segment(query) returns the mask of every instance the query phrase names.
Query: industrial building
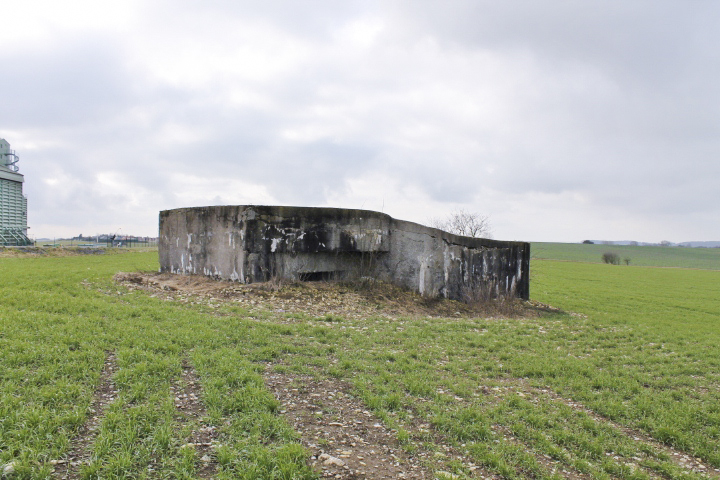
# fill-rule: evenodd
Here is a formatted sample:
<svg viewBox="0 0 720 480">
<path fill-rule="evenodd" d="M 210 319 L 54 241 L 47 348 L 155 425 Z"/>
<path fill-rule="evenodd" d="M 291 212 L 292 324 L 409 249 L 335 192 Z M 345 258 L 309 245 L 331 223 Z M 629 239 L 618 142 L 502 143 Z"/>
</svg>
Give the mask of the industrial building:
<svg viewBox="0 0 720 480">
<path fill-rule="evenodd" d="M 27 200 L 23 193 L 24 176 L 18 172 L 18 158 L 14 151 L 10 149 L 10 144 L 4 139 L 0 138 L 0 246 L 20 246 L 33 244 L 27 235 Z"/>
</svg>

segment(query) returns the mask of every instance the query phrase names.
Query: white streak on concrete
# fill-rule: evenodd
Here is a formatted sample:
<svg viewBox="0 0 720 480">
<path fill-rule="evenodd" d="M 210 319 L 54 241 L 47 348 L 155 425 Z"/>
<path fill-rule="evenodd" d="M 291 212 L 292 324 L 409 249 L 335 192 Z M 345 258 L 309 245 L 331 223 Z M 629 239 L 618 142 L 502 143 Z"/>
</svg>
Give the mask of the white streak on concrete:
<svg viewBox="0 0 720 480">
<path fill-rule="evenodd" d="M 281 238 L 273 238 L 271 241 L 271 252 L 275 252 L 277 249 L 278 244 L 282 242 L 284 240 Z"/>
<path fill-rule="evenodd" d="M 422 260 L 421 263 L 419 273 L 418 285 L 418 289 L 420 294 L 423 295 L 425 291 L 425 271 L 427 267 L 426 260 Z"/>
</svg>

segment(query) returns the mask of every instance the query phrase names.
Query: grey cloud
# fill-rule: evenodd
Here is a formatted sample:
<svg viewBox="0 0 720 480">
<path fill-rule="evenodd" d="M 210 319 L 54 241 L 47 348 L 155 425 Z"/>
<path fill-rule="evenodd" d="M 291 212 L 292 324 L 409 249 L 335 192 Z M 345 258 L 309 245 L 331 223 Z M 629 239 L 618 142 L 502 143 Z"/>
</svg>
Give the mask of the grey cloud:
<svg viewBox="0 0 720 480">
<path fill-rule="evenodd" d="M 4 107 L 0 114 L 0 123 L 20 128 L 54 127 L 96 122 L 108 116 L 116 114 L 132 97 L 130 76 L 123 68 L 114 45 L 106 44 L 95 39 L 89 39 L 88 43 L 71 43 L 41 51 L 19 52 L 6 52 L 0 55 L 0 62 L 7 67 L 0 76 L 0 88 L 4 93 Z"/>
<path fill-rule="evenodd" d="M 111 33 L 85 38 L 59 37 L 53 46 L 0 53 L 0 61 L 16 66 L 0 79 L 0 89 L 9 94 L 0 115 L 0 129 L 63 142 L 20 153 L 33 218 L 68 224 L 89 218 L 147 216 L 182 197 L 182 192 L 171 191 L 170 174 L 233 179 L 264 186 L 280 202 L 312 205 L 347 194 L 347 181 L 373 174 L 390 179 L 402 190 L 423 192 L 435 206 L 461 204 L 480 211 L 488 198 L 508 198 L 507 205 L 538 195 L 566 199 L 569 192 L 586 199 L 596 212 L 619 211 L 667 223 L 672 216 L 717 215 L 718 190 L 712 181 L 720 176 L 720 115 L 718 33 L 712 24 L 720 9 L 708 1 L 682 5 L 674 2 L 466 1 L 361 2 L 166 2 L 143 6 L 144 28 L 158 27 L 145 41 L 156 41 L 166 22 L 197 18 L 199 30 L 186 32 L 202 47 L 204 29 L 220 18 L 225 28 L 238 21 L 268 25 L 303 44 L 310 56 L 281 74 L 259 81 L 224 71 L 200 86 L 155 79 L 135 63 L 130 43 Z M 344 24 L 365 16 L 381 17 L 387 27 L 367 50 L 341 51 L 334 36 Z M 131 181 L 130 189 L 152 192 L 152 204 L 129 212 L 123 204 L 134 193 L 102 194 L 97 174 L 118 171 Z M 54 173 L 53 164 L 76 183 L 75 190 L 62 199 L 52 198 L 38 180 Z M 262 98 L 258 103 L 234 104 L 231 90 Z M 207 202 L 223 202 L 227 193 L 207 192 Z M 319 132 L 292 139 L 286 132 L 305 129 Z M 521 226 L 506 235 L 516 239 L 527 235 Z M 558 204 L 555 211 L 573 213 L 573 205 Z M 588 223 L 605 221 L 600 213 Z"/>
<path fill-rule="evenodd" d="M 166 1 L 159 10 L 161 12 L 174 11 L 182 11 L 199 19 L 217 17 L 241 19 L 250 19 L 267 22 L 300 37 L 327 40 L 330 34 L 341 24 L 358 16 L 369 10 L 377 10 L 379 2 L 374 0 L 359 2 L 355 1 L 341 2 L 330 0 L 313 0 L 298 2 L 290 0 L 257 2 L 250 0 L 215 0 L 205 1 L 201 4 L 191 1 Z"/>
<path fill-rule="evenodd" d="M 620 67 L 633 76 L 674 77 L 683 73 L 676 66 L 689 64 L 703 58 L 717 58 L 717 53 L 705 48 L 710 40 L 717 39 L 718 33 L 713 20 L 720 12 L 720 6 L 712 2 L 684 3 L 648 0 L 631 2 L 593 0 L 581 2 L 566 0 L 550 4 L 528 0 L 497 2 L 490 0 L 458 0 L 441 4 L 423 0 L 398 2 L 401 7 L 397 14 L 407 17 L 415 28 L 415 33 L 424 32 L 437 35 L 440 39 L 466 46 L 496 49 L 516 49 L 543 57 Z"/>
</svg>

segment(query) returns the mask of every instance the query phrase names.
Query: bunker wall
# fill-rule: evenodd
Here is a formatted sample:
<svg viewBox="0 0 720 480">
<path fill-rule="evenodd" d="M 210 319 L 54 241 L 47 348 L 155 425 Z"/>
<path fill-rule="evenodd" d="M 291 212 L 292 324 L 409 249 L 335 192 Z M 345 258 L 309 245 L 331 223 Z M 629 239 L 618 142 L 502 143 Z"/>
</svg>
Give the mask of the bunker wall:
<svg viewBox="0 0 720 480">
<path fill-rule="evenodd" d="M 529 298 L 529 244 L 522 242 L 505 242 L 456 236 L 440 230 L 394 219 L 382 213 L 362 210 L 324 208 L 256 206 L 217 206 L 160 211 L 159 230 L 160 271 L 182 274 L 200 274 L 216 278 L 251 283 L 279 278 L 291 280 L 323 280 L 358 278 L 366 276 L 381 279 L 417 291 L 425 295 L 462 299 L 480 289 L 491 290 L 496 294 L 509 293 L 525 298 Z"/>
</svg>

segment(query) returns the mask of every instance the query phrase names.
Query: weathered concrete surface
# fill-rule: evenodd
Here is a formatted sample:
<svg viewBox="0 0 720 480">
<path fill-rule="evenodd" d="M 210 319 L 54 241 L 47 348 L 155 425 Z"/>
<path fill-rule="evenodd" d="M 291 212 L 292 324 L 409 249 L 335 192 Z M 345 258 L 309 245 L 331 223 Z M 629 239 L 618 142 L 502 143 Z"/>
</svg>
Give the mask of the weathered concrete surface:
<svg viewBox="0 0 720 480">
<path fill-rule="evenodd" d="M 529 298 L 529 244 L 522 242 L 506 242 L 457 236 L 437 229 L 394 219 L 387 215 L 373 211 L 326 208 L 259 206 L 214 206 L 160 211 L 159 234 L 160 271 L 184 274 L 199 274 L 247 283 L 274 279 L 304 280 L 352 279 L 368 276 L 391 282 L 427 295 L 461 299 L 474 292 L 510 293 L 525 299 Z"/>
</svg>

